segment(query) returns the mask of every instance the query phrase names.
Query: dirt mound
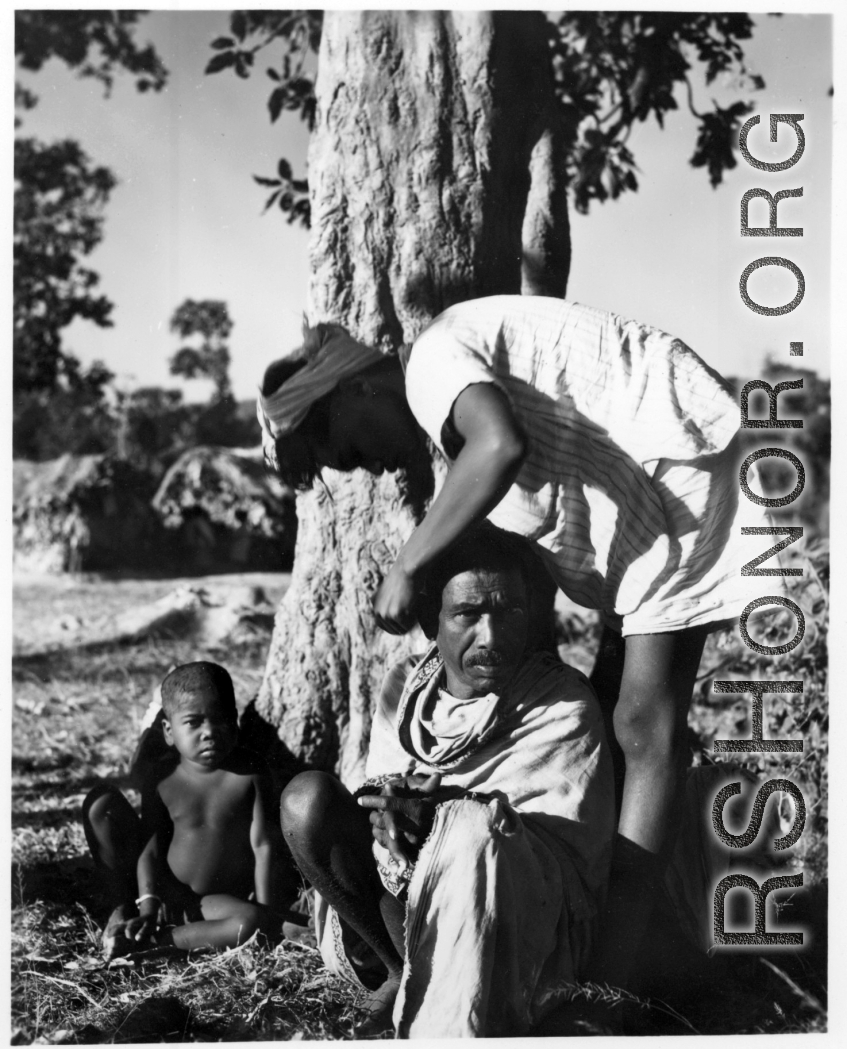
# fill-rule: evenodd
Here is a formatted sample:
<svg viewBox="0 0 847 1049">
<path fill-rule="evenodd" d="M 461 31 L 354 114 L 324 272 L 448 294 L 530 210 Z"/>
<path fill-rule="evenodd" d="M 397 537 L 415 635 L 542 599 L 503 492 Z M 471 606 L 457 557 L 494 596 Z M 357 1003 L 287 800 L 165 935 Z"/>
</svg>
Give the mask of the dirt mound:
<svg viewBox="0 0 847 1049">
<path fill-rule="evenodd" d="M 102 455 L 66 456 L 45 462 L 15 461 L 13 471 L 13 526 L 15 567 L 29 572 L 101 571 L 122 567 L 139 567 L 147 561 L 155 544 L 157 523 L 149 503 L 154 487 L 153 477 L 125 461 Z"/>
<path fill-rule="evenodd" d="M 296 518 L 293 493 L 265 470 L 260 450 L 227 449 L 207 446 L 194 448 L 184 453 L 166 473 L 152 502 L 157 518 L 169 534 L 169 542 L 183 565 L 194 571 L 261 569 L 267 571 L 288 569 L 291 565 L 296 534 Z"/>
<path fill-rule="evenodd" d="M 105 572 L 118 570 L 195 575 L 234 571 L 285 571 L 291 566 L 297 529 L 293 493 L 265 471 L 260 452 L 204 446 L 186 451 L 168 470 L 157 489 L 154 476 L 121 459 L 105 455 L 67 456 L 46 462 L 14 461 L 13 479 L 14 568 L 24 573 Z"/>
</svg>

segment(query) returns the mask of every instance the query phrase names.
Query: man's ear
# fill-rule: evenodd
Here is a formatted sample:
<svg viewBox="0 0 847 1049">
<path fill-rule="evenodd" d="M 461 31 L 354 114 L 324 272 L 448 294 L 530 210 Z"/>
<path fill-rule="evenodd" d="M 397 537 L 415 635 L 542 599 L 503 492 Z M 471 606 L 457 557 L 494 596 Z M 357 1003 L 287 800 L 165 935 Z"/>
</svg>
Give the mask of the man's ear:
<svg viewBox="0 0 847 1049">
<path fill-rule="evenodd" d="M 170 746 L 174 746 L 174 739 L 169 719 L 163 718 L 161 723 L 162 725 L 163 735 L 166 743 Z"/>
</svg>

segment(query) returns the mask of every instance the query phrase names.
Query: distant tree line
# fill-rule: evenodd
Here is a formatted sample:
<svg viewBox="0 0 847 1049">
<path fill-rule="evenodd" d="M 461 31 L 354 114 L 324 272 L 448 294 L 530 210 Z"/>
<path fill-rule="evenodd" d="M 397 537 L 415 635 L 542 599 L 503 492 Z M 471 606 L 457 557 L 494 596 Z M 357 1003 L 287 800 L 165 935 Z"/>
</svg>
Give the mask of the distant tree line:
<svg viewBox="0 0 847 1049">
<path fill-rule="evenodd" d="M 95 164 L 74 140 L 46 143 L 20 133 L 25 113 L 39 102 L 33 93 L 16 83 L 13 352 L 14 456 L 42 461 L 66 453 L 113 453 L 158 473 L 187 448 L 197 444 L 252 445 L 260 438 L 251 403 L 236 403 L 230 388 L 228 340 L 233 327 L 225 302 L 187 300 L 172 314 L 171 329 L 183 343 L 170 360 L 171 374 L 187 379 L 206 378 L 214 387 L 206 404 L 185 404 L 181 390 L 147 386 L 128 392 L 115 388 L 112 373 L 99 361 L 85 369 L 63 342 L 63 332 L 77 317 L 108 328 L 113 304 L 97 290 L 99 278 L 84 262 L 102 238 L 103 213 L 117 179 L 109 169 Z M 739 87 L 760 89 L 763 80 L 745 68 L 741 43 L 751 36 L 753 22 L 744 14 L 601 12 L 570 12 L 547 24 L 548 53 L 563 128 L 562 159 L 576 210 L 637 188 L 635 159 L 625 145 L 633 125 L 652 116 L 659 122 L 677 105 L 673 88 L 683 84 L 699 129 L 690 164 L 706 169 L 714 186 L 736 162 L 732 147 L 738 123 L 750 107 L 744 100 L 702 111 L 695 109 L 689 72 L 699 64 L 708 83 L 732 67 Z M 134 39 L 142 11 L 15 11 L 15 52 L 19 68 L 34 72 L 56 57 L 80 76 L 96 78 L 108 93 L 119 70 L 132 76 L 139 91 L 160 91 L 169 74 L 152 46 L 140 47 Z M 272 84 L 267 106 L 272 122 L 285 110 L 298 113 L 312 130 L 315 118 L 314 76 L 323 23 L 322 11 L 237 11 L 230 14 L 230 34 L 214 39 L 207 74 L 230 69 L 241 77 L 249 76 L 259 53 L 273 43 L 282 51 L 266 72 Z M 808 466 L 812 485 L 807 514 L 829 499 L 830 383 L 809 371 L 801 371 L 805 387 L 781 398 L 807 425 L 791 437 Z M 310 222 L 307 180 L 294 178 L 288 161 L 280 160 L 275 178 L 255 177 L 270 193 L 267 204 L 281 209 L 290 221 Z M 779 471 L 778 462 L 771 460 L 765 468 Z"/>
<path fill-rule="evenodd" d="M 213 389 L 207 404 L 185 404 L 181 390 L 148 387 L 126 392 L 114 387 L 112 372 L 99 361 L 85 368 L 64 343 L 64 331 L 77 318 L 110 328 L 113 305 L 98 289 L 99 277 L 84 261 L 102 240 L 104 211 L 118 179 L 107 167 L 94 164 L 77 141 L 68 139 L 47 143 L 21 133 L 25 113 L 39 103 L 36 95 L 16 83 L 16 136 L 14 148 L 13 314 L 13 453 L 16 458 L 47 460 L 69 452 L 79 454 L 112 453 L 159 473 L 187 447 L 199 444 L 239 446 L 258 444 L 259 432 L 251 404 L 237 404 L 230 389 L 228 341 L 233 325 L 224 301 L 187 299 L 172 314 L 171 329 L 183 343 L 170 360 L 171 374 L 187 379 L 210 379 Z M 168 73 L 152 46 L 139 47 L 134 38 L 141 11 L 17 11 L 15 15 L 15 51 L 19 68 L 36 73 L 50 58 L 58 58 L 80 76 L 96 78 L 108 93 L 118 70 L 133 75 L 138 91 L 162 90 Z"/>
<path fill-rule="evenodd" d="M 61 371 L 51 382 L 19 383 L 14 390 L 13 457 L 41 461 L 67 454 L 112 454 L 158 476 L 186 449 L 199 445 L 234 447 L 256 446 L 261 438 L 253 400 L 238 403 L 232 394 L 229 376 L 229 350 L 227 340 L 233 326 L 225 303 L 219 300 L 186 300 L 172 315 L 170 327 L 182 340 L 194 339 L 180 347 L 169 361 L 171 374 L 186 379 L 206 378 L 214 386 L 207 402 L 185 403 L 181 389 L 152 386 L 126 391 L 113 385 L 110 371 L 97 362 L 84 372 L 72 355 L 62 352 Z"/>
</svg>

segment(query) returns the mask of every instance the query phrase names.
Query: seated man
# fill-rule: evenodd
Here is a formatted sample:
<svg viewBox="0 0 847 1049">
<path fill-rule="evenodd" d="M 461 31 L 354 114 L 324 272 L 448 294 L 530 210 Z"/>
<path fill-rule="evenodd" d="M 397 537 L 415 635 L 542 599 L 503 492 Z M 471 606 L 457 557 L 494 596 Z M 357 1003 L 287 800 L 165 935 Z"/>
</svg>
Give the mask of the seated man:
<svg viewBox="0 0 847 1049">
<path fill-rule="evenodd" d="M 229 672 L 215 663 L 193 662 L 174 668 L 162 682 L 163 731 L 172 756 L 150 766 L 142 792 L 142 815 L 139 821 L 126 798 L 113 786 L 100 785 L 90 792 L 83 806 L 83 825 L 95 863 L 106 875 L 114 909 L 103 936 L 105 959 L 158 945 L 190 950 L 236 947 L 258 930 L 271 937 L 279 936 L 283 916 L 279 911 L 279 832 L 270 817 L 274 806 L 267 769 L 255 755 L 239 747 L 236 702 Z"/>
<path fill-rule="evenodd" d="M 316 925 L 321 952 L 331 969 L 374 990 L 369 999 L 370 1020 L 360 1035 L 393 1028 L 398 1038 L 519 1035 L 562 1002 L 584 970 L 607 877 L 615 821 L 611 769 L 598 704 L 584 675 L 547 653 L 527 647 L 527 590 L 520 539 L 484 524 L 455 544 L 429 571 L 419 613 L 422 629 L 433 642 L 422 658 L 409 658 L 388 672 L 373 721 L 365 786 L 352 795 L 330 774 L 307 771 L 290 782 L 282 797 L 282 827 L 297 864 L 318 891 Z M 376 971 L 364 963 L 374 953 L 381 963 Z"/>
</svg>

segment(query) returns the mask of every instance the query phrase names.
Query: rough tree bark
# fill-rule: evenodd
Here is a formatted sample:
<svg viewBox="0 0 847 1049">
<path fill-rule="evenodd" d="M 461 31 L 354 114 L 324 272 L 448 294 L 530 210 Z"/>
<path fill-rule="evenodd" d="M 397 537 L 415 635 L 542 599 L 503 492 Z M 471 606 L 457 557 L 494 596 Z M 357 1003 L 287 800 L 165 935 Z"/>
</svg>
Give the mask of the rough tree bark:
<svg viewBox="0 0 847 1049">
<path fill-rule="evenodd" d="M 345 324 L 355 336 L 390 353 L 414 339 L 430 319 L 456 301 L 497 293 L 564 294 L 571 254 L 563 171 L 557 163 L 559 130 L 549 70 L 546 23 L 540 13 L 412 12 L 326 12 L 319 60 L 318 123 L 308 155 L 312 210 L 310 321 L 331 320 Z M 386 665 L 421 644 L 420 635 L 397 639 L 375 629 L 371 598 L 402 544 L 424 512 L 434 473 L 427 465 L 425 476 L 324 473 L 326 485 L 297 497 L 299 527 L 292 584 L 279 609 L 265 675 L 254 709 L 275 728 L 294 762 L 337 771 L 348 784 L 361 778 L 373 705 Z"/>
</svg>

